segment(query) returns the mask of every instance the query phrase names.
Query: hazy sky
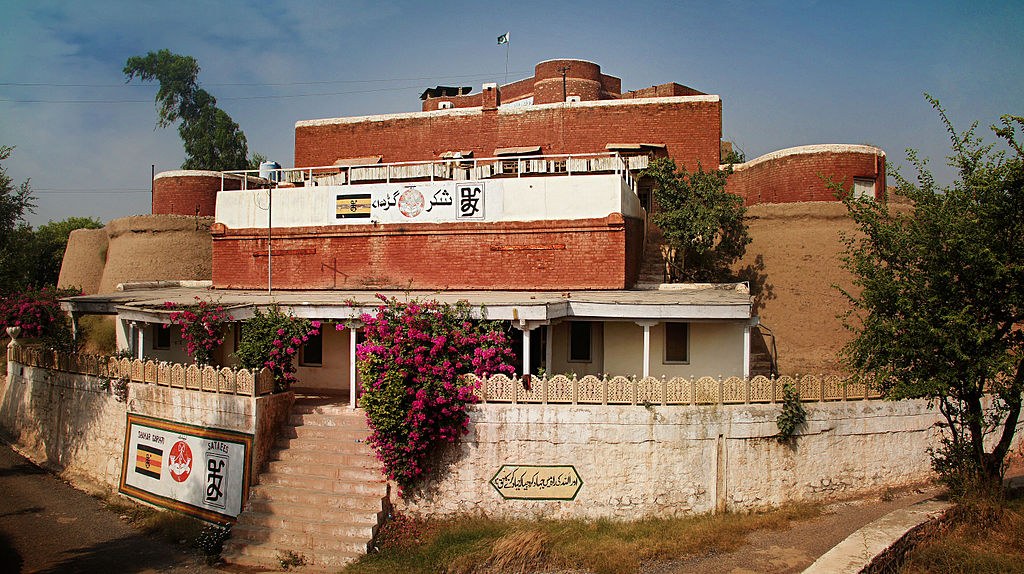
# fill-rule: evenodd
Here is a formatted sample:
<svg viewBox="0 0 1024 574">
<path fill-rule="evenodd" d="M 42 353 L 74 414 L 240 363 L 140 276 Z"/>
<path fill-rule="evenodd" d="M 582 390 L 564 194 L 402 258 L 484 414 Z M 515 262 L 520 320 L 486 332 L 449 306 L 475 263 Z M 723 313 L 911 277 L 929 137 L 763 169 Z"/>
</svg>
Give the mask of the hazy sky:
<svg viewBox="0 0 1024 574">
<path fill-rule="evenodd" d="M 184 152 L 175 128 L 155 129 L 154 84 L 124 84 L 122 69 L 127 58 L 164 48 L 198 58 L 201 84 L 245 131 L 250 148 L 286 166 L 294 166 L 294 123 L 298 120 L 419 110 L 422 89 L 439 84 L 472 85 L 505 80 L 506 53 L 496 36 L 511 32 L 509 80 L 530 76 L 536 62 L 553 58 L 580 58 L 600 63 L 603 72 L 622 78 L 623 91 L 674 81 L 723 98 L 723 137 L 736 143 L 750 159 L 789 146 L 824 143 L 869 143 L 886 149 L 891 164 L 906 165 L 904 150 L 913 146 L 929 157 L 941 181 L 951 175 L 943 165 L 949 140 L 922 92 L 938 97 L 960 129 L 977 120 L 986 136 L 1001 114 L 1024 115 L 1024 4 L 1017 2 L 749 2 L 726 0 L 711 2 L 402 2 L 374 1 L 246 2 L 235 0 L 196 2 L 0 0 L 4 23 L 0 39 L 0 144 L 18 146 L 5 165 L 17 183 L 29 177 L 39 199 L 33 225 L 77 215 L 106 220 L 150 211 L 150 165 L 158 171 L 179 169 Z"/>
</svg>

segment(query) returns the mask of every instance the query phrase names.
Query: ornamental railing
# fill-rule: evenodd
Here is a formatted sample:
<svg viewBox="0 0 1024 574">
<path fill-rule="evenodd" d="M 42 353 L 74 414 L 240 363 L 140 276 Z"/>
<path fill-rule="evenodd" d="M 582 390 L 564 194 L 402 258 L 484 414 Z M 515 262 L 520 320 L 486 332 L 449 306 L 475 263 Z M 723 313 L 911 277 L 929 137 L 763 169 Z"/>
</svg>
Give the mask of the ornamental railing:
<svg viewBox="0 0 1024 574">
<path fill-rule="evenodd" d="M 792 385 L 803 402 L 812 402 L 860 400 L 881 398 L 881 394 L 864 382 L 844 379 L 835 375 L 819 376 L 815 375 L 770 377 L 758 376 L 748 379 L 739 377 L 717 378 L 711 377 L 689 378 L 683 377 L 661 378 L 611 377 L 555 375 L 549 378 L 533 376 L 525 383 L 522 378 L 511 378 L 505 375 L 494 375 L 485 379 L 468 374 L 467 379 L 480 383 L 475 393 L 482 403 L 583 404 L 666 405 L 709 405 L 782 402 L 784 387 Z"/>
<path fill-rule="evenodd" d="M 113 379 L 127 379 L 131 382 L 215 393 L 249 396 L 261 396 L 274 392 L 274 375 L 270 369 L 264 368 L 258 371 L 208 366 L 189 365 L 79 353 L 65 353 L 49 349 L 15 345 L 8 347 L 8 360 L 22 365 Z"/>
</svg>

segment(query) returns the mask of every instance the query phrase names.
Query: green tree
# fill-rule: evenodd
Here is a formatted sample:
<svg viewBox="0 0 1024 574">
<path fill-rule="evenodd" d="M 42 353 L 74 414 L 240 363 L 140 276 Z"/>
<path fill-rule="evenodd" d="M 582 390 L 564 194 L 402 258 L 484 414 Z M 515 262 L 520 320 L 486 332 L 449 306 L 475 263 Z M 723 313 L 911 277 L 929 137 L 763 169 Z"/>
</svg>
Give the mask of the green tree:
<svg viewBox="0 0 1024 574">
<path fill-rule="evenodd" d="M 10 292 L 24 283 L 22 273 L 26 266 L 25 258 L 28 253 L 28 241 L 31 236 L 31 228 L 24 218 L 27 213 L 32 213 L 34 207 L 32 191 L 28 180 L 18 185 L 14 185 L 11 178 L 7 175 L 7 168 L 0 163 L 0 293 Z M 0 145 L 0 162 L 9 158 L 14 148 Z"/>
<path fill-rule="evenodd" d="M 928 97 L 952 138 L 950 164 L 959 174 L 952 186 L 940 187 L 913 150 L 907 152 L 917 174 L 913 183 L 896 173 L 899 192 L 912 202 L 912 211 L 889 209 L 885 204 L 865 199 L 855 200 L 844 194 L 846 206 L 862 232 L 858 238 L 848 238 L 844 266 L 854 274 L 856 290 L 844 291 L 853 306 L 845 322 L 857 335 L 843 350 L 846 363 L 859 373 L 868 375 L 888 399 L 924 398 L 937 405 L 945 420 L 943 444 L 933 452 L 934 467 L 955 492 L 978 486 L 998 488 L 1006 456 L 1012 444 L 1021 411 L 1024 378 L 1024 214 L 1024 153 L 1014 131 L 1024 124 L 1023 118 L 1005 115 L 995 133 L 1008 145 L 1009 153 L 996 151 L 975 135 L 976 123 L 964 133 L 957 133 L 936 99 Z"/>
<path fill-rule="evenodd" d="M 144 81 L 157 81 L 161 85 L 155 97 L 159 114 L 158 127 L 166 127 L 180 120 L 178 131 L 184 145 L 186 157 L 182 169 L 201 169 L 221 171 L 258 168 L 258 156 L 247 160 L 248 150 L 245 135 L 229 115 L 216 105 L 216 98 L 198 86 L 197 76 L 200 69 L 195 58 L 175 54 L 166 49 L 128 59 L 123 71 L 129 81 L 136 77 Z"/>
<path fill-rule="evenodd" d="M 28 274 L 28 283 L 38 287 L 57 284 L 58 279 L 70 233 L 78 229 L 101 229 L 104 225 L 99 221 L 90 217 L 70 217 L 58 222 L 51 221 L 37 228 L 32 234 L 29 240 L 32 260 L 31 268 L 26 270 Z"/>
<path fill-rule="evenodd" d="M 669 250 L 668 259 L 671 270 L 670 276 L 672 281 L 720 281 L 732 276 L 728 266 L 743 256 L 747 245 L 751 242 L 744 219 L 745 211 L 742 198 L 725 191 L 725 185 L 732 168 L 704 172 L 699 164 L 696 172 L 688 173 L 684 167 L 677 170 L 674 161 L 668 158 L 656 158 L 642 174 L 654 180 L 653 195 L 657 206 L 651 218 L 662 231 Z"/>
</svg>

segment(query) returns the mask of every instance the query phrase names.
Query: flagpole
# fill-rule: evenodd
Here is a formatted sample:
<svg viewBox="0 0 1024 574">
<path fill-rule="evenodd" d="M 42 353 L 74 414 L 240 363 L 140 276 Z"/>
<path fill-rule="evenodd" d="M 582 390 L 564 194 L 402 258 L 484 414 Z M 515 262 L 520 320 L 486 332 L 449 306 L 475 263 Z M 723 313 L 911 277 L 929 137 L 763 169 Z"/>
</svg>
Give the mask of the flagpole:
<svg viewBox="0 0 1024 574">
<path fill-rule="evenodd" d="M 508 83 L 508 76 L 509 60 L 510 42 L 506 40 L 506 61 L 505 76 L 505 80 L 504 84 L 507 85 Z"/>
</svg>

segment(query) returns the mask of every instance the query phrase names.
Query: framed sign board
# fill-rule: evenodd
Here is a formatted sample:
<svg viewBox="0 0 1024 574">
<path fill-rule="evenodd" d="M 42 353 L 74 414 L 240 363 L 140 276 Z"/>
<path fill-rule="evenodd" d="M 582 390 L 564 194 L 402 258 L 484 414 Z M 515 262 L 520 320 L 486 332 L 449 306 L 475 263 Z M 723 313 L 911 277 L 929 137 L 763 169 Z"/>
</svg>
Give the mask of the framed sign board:
<svg viewBox="0 0 1024 574">
<path fill-rule="evenodd" d="M 243 507 L 249 490 L 253 436 L 239 432 L 189 425 L 128 413 L 119 492 L 152 504 L 191 515 L 206 521 L 219 523 L 234 522 Z"/>
</svg>

